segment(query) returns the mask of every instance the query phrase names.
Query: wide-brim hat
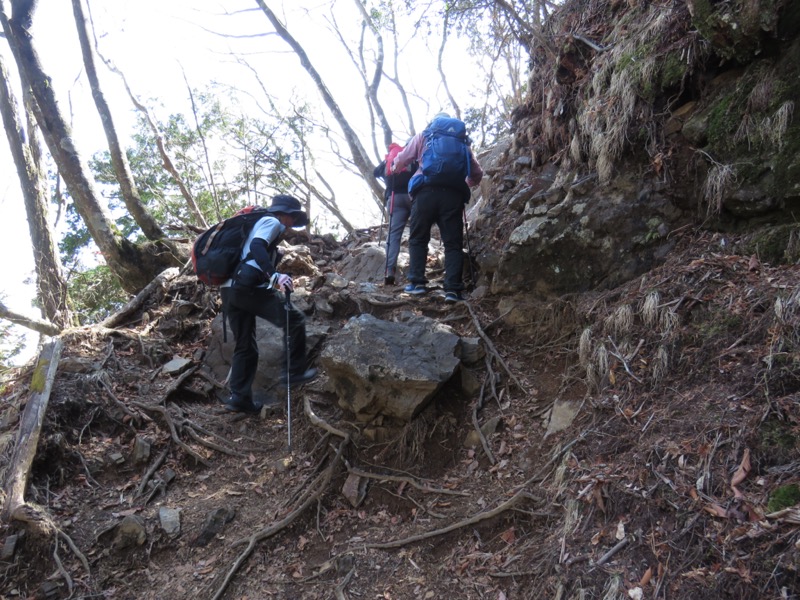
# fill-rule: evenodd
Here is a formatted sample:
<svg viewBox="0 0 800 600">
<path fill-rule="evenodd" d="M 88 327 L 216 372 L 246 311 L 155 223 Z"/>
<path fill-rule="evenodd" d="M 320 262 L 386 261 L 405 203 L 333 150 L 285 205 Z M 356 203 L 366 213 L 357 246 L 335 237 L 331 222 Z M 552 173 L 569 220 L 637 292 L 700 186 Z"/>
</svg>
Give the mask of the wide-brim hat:
<svg viewBox="0 0 800 600">
<path fill-rule="evenodd" d="M 294 219 L 293 227 L 305 227 L 308 223 L 308 218 L 307 213 L 303 210 L 300 201 L 290 195 L 280 194 L 272 198 L 272 204 L 266 209 L 272 213 L 281 213 L 291 215 Z"/>
</svg>

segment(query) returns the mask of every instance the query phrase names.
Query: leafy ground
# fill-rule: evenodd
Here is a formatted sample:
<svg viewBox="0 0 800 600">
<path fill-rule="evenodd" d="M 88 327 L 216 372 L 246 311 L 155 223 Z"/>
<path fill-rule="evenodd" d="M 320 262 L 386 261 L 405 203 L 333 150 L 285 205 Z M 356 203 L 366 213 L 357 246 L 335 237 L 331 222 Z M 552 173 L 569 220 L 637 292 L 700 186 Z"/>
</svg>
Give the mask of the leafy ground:
<svg viewBox="0 0 800 600">
<path fill-rule="evenodd" d="M 79 332 L 68 337 L 26 498 L 50 516 L 60 532 L 43 538 L 15 524 L 0 530 L 6 542 L 0 584 L 2 598 L 444 598 L 596 598 L 743 599 L 798 598 L 799 527 L 798 370 L 799 266 L 770 267 L 754 257 L 734 254 L 736 239 L 687 233 L 665 265 L 618 289 L 546 302 L 488 297 L 448 309 L 434 296 L 419 299 L 373 294 L 357 304 L 390 319 L 393 311 L 414 311 L 441 319 L 463 335 L 484 337 L 485 365 L 470 370 L 477 392 L 469 397 L 452 385 L 410 426 L 385 442 L 367 440 L 325 390 L 325 377 L 292 393 L 292 453 L 288 452 L 284 409 L 244 418 L 220 410 L 217 384 L 198 368 L 215 305 L 187 276 L 174 279 L 161 299 L 112 329 Z M 31 374 L 23 369 L 3 402 L 3 424 L 13 433 Z M 567 429 L 544 436 L 553 404 L 580 409 Z M 163 507 L 180 510 L 180 533 L 165 533 L 158 514 Z M 175 355 L 194 359 L 188 370 L 168 376 L 161 367 Z M 137 464 L 134 458 L 137 437 L 151 443 L 149 455 Z M 120 534 L 120 523 L 134 520 L 132 538 Z M 475 433 L 475 422 L 483 427 L 485 448 Z"/>
</svg>

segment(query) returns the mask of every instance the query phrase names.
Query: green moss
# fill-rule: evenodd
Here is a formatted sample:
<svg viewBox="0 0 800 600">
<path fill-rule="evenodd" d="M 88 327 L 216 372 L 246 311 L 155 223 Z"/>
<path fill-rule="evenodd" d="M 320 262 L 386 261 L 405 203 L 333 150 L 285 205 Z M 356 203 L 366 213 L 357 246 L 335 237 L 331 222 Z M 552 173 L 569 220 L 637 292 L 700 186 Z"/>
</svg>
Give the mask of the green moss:
<svg viewBox="0 0 800 600">
<path fill-rule="evenodd" d="M 734 118 L 731 114 L 731 108 L 733 105 L 733 98 L 729 95 L 721 95 L 710 112 L 708 122 L 708 136 L 709 142 L 712 146 L 725 148 L 729 146 L 730 141 L 734 124 L 740 120 Z"/>
<path fill-rule="evenodd" d="M 759 428 L 757 450 L 762 457 L 765 465 L 779 465 L 796 460 L 797 436 L 786 422 L 773 417 L 765 421 Z"/>
<path fill-rule="evenodd" d="M 40 360 L 36 365 L 33 372 L 30 387 L 30 391 L 37 393 L 43 392 L 45 388 L 47 372 L 50 364 L 48 360 Z"/>
<path fill-rule="evenodd" d="M 800 239 L 800 223 L 791 223 L 767 228 L 751 235 L 742 245 L 739 251 L 746 255 L 757 255 L 761 261 L 774 266 L 782 264 L 795 264 L 800 258 L 800 250 L 796 240 Z"/>
<path fill-rule="evenodd" d="M 680 54 L 676 51 L 665 54 L 662 58 L 660 84 L 662 89 L 667 89 L 671 87 L 679 85 L 685 76 L 687 69 L 686 63 L 681 59 Z"/>
<path fill-rule="evenodd" d="M 770 513 L 779 511 L 793 506 L 800 503 L 800 487 L 796 484 L 792 484 L 780 487 L 773 491 L 770 497 L 767 505 L 767 509 Z"/>
<path fill-rule="evenodd" d="M 731 314 L 726 311 L 720 311 L 715 313 L 705 320 L 699 326 L 699 332 L 702 338 L 707 340 L 709 338 L 723 336 L 729 333 L 740 329 L 742 325 L 742 318 L 737 315 Z"/>
</svg>

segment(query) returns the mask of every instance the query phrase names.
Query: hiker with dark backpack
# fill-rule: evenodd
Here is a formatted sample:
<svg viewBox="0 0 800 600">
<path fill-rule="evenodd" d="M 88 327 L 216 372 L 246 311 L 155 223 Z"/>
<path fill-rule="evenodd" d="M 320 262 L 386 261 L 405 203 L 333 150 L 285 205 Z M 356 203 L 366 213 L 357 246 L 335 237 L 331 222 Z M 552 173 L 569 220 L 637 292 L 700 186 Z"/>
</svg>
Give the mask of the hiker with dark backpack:
<svg viewBox="0 0 800 600">
<path fill-rule="evenodd" d="M 425 270 L 432 225 L 437 224 L 444 247 L 445 257 L 445 303 L 463 302 L 463 248 L 464 208 L 471 198 L 470 188 L 479 184 L 483 176 L 483 170 L 472 152 L 464 123 L 444 113 L 438 113 L 425 130 L 414 136 L 394 160 L 391 172 L 398 172 L 416 160 L 420 164 L 409 183 L 409 193 L 413 201 L 410 220 L 408 285 L 403 289 L 407 294 L 420 295 L 427 292 Z"/>
<path fill-rule="evenodd" d="M 373 173 L 374 177 L 385 180 L 385 205 L 386 211 L 389 216 L 389 222 L 386 245 L 386 262 L 384 278 L 384 286 L 396 285 L 397 264 L 403 232 L 411 212 L 411 200 L 407 190 L 409 182 L 415 169 L 413 164 L 399 172 L 393 174 L 390 170 L 396 156 L 404 148 L 398 144 L 392 142 L 388 148 L 388 152 L 385 158 L 375 169 Z"/>
<path fill-rule="evenodd" d="M 252 385 L 258 366 L 259 357 L 255 334 L 256 317 L 263 318 L 286 332 L 286 338 L 292 342 L 283 365 L 291 364 L 289 373 L 285 366 L 280 380 L 288 386 L 308 382 L 316 376 L 318 370 L 307 367 L 305 319 L 303 313 L 289 303 L 288 295 L 294 290 L 292 277 L 276 270 L 279 262 L 278 244 L 286 228 L 303 227 L 308 224 L 308 216 L 297 199 L 288 195 L 276 195 L 267 209 L 257 208 L 248 214 L 256 214 L 226 227 L 224 221 L 208 232 L 216 230 L 221 239 L 225 230 L 231 239 L 244 236 L 243 244 L 236 246 L 237 263 L 230 278 L 221 284 L 220 289 L 224 315 L 229 323 L 235 342 L 229 379 L 230 397 L 223 402 L 228 410 L 252 414 L 259 413 L 264 403 L 264 398 L 253 397 Z M 192 254 L 196 272 L 202 281 L 201 268 L 206 265 L 202 250 L 211 248 L 212 240 L 206 241 L 207 232 L 199 237 Z M 241 217 L 232 217 L 229 222 Z"/>
</svg>

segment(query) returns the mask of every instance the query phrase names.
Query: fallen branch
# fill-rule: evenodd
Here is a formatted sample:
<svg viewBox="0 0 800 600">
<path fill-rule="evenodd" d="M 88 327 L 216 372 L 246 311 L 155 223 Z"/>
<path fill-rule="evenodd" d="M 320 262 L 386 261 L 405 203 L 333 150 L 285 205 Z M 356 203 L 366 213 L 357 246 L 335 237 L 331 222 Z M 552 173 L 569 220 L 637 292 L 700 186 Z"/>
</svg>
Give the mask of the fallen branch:
<svg viewBox="0 0 800 600">
<path fill-rule="evenodd" d="M 43 528 L 38 533 L 50 534 L 50 519 L 36 514 L 42 512 L 38 510 L 25 511 L 26 504 L 24 496 L 37 447 L 59 361 L 63 347 L 63 342 L 59 337 L 44 346 L 34 368 L 30 385 L 31 395 L 27 402 L 21 419 L 15 447 L 6 476 L 3 488 L 5 497 L 2 513 L 2 521 L 21 520 L 33 525 L 37 524 Z"/>
<path fill-rule="evenodd" d="M 389 549 L 398 548 L 406 545 L 446 534 L 455 530 L 473 525 L 485 520 L 495 517 L 512 508 L 523 499 L 535 499 L 532 495 L 526 492 L 520 491 L 515 494 L 508 500 L 490 511 L 481 512 L 467 519 L 457 522 L 445 527 L 405 538 L 389 542 L 377 543 L 367 543 L 363 547 L 374 549 Z"/>
<path fill-rule="evenodd" d="M 491 340 L 481 327 L 479 320 L 473 309 L 469 303 L 463 303 L 467 306 L 478 334 L 485 342 L 490 352 L 496 359 L 504 369 L 509 377 L 522 392 L 525 392 L 523 385 L 513 373 L 505 361 L 500 354 Z"/>
<path fill-rule="evenodd" d="M 145 302 L 148 299 L 158 291 L 163 292 L 166 288 L 165 284 L 179 275 L 179 270 L 176 266 L 166 269 L 155 278 L 118 312 L 110 316 L 100 323 L 100 327 L 109 328 L 115 328 L 124 322 L 129 316 L 140 308 Z"/>
</svg>

